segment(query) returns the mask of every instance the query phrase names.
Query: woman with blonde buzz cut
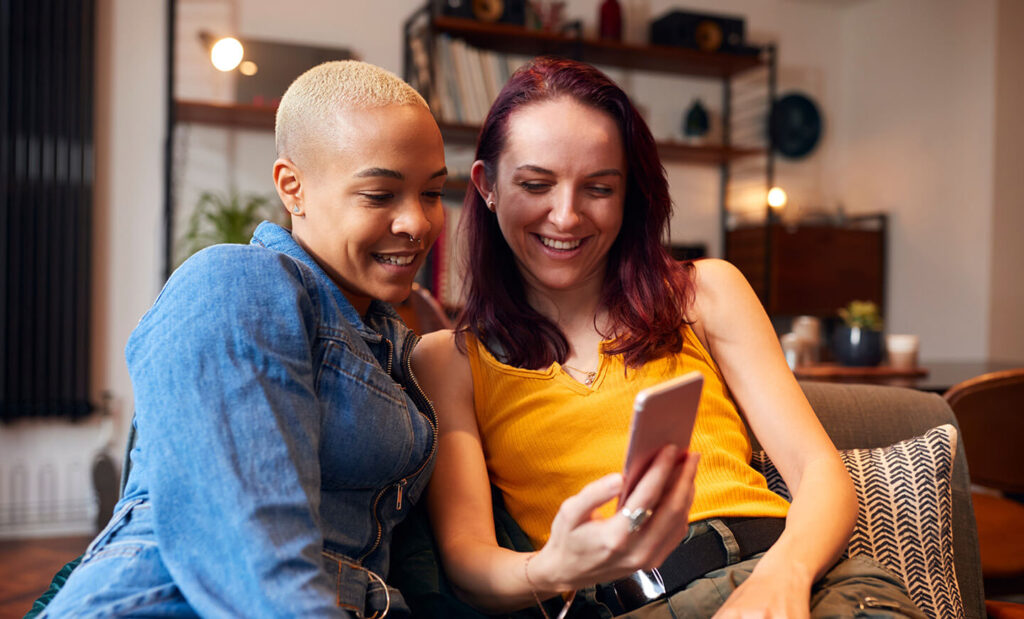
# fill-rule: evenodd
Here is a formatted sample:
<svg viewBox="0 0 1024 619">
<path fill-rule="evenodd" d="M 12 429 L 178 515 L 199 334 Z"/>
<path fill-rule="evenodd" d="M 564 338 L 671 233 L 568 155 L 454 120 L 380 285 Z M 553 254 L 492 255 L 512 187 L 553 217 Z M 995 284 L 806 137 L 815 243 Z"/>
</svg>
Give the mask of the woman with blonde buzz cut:
<svg viewBox="0 0 1024 619">
<path fill-rule="evenodd" d="M 392 530 L 418 499 L 431 472 L 436 449 L 436 416 L 411 372 L 409 357 L 417 340 L 388 304 L 407 298 L 416 273 L 443 226 L 441 191 L 447 175 L 441 135 L 424 100 L 397 76 L 369 64 L 345 61 L 322 64 L 301 75 L 286 92 L 278 109 L 273 179 L 278 195 L 291 217 L 291 231 L 266 221 L 258 227 L 249 246 L 219 245 L 198 253 L 178 268 L 131 336 L 125 352 L 134 387 L 137 436 L 127 486 L 113 516 L 42 616 L 65 616 L 408 616 L 401 594 L 385 584 Z"/>
</svg>

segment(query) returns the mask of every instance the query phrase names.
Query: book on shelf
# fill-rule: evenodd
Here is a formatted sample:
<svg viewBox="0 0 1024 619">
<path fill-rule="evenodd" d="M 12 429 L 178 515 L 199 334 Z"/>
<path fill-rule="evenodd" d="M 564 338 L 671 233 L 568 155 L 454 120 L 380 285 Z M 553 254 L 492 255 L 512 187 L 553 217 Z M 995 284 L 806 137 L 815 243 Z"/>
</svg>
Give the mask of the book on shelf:
<svg viewBox="0 0 1024 619">
<path fill-rule="evenodd" d="M 436 242 L 432 251 L 431 291 L 445 308 L 461 307 L 465 300 L 465 284 L 468 252 L 465 240 L 459 233 L 459 223 L 462 207 L 453 203 L 446 203 L 444 229 Z"/>
<path fill-rule="evenodd" d="M 441 104 L 438 98 L 438 91 L 431 79 L 429 57 L 422 36 L 414 36 L 410 38 L 409 45 L 415 70 L 411 77 L 412 81 L 411 85 L 423 95 L 431 109 L 437 109 Z"/>
<path fill-rule="evenodd" d="M 440 93 L 441 108 L 435 112 L 439 118 L 445 121 L 459 123 L 464 116 L 462 109 L 462 101 L 455 73 L 454 63 L 451 46 L 451 38 L 447 35 L 441 35 L 437 41 L 437 57 L 438 61 L 435 68 L 437 77 L 437 88 Z"/>
<path fill-rule="evenodd" d="M 435 39 L 435 81 L 433 85 L 436 93 L 436 108 L 432 107 L 440 120 L 456 124 L 478 125 L 483 122 L 493 102 L 513 72 L 527 61 L 528 57 L 501 53 L 473 47 L 461 40 L 442 33 Z M 414 50 L 414 59 L 418 56 Z"/>
</svg>

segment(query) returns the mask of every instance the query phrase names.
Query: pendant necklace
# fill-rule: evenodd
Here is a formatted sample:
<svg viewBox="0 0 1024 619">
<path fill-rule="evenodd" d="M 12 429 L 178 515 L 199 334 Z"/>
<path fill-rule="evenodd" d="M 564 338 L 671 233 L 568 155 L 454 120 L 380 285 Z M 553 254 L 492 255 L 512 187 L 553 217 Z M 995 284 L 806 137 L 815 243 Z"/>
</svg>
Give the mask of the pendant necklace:
<svg viewBox="0 0 1024 619">
<path fill-rule="evenodd" d="M 572 370 L 581 374 L 585 377 L 581 382 L 587 386 L 592 386 L 597 374 L 597 370 L 589 371 L 584 370 L 566 364 L 562 364 L 563 369 Z"/>
</svg>

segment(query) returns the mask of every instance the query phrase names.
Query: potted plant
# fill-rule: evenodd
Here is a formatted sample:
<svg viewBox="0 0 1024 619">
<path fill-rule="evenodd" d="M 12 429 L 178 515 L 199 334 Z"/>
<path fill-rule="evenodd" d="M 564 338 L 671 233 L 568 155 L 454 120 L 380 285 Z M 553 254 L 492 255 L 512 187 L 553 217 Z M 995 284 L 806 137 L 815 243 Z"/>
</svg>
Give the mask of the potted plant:
<svg viewBox="0 0 1024 619">
<path fill-rule="evenodd" d="M 838 313 L 844 324 L 837 327 L 833 335 L 833 346 L 835 355 L 840 364 L 848 366 L 874 366 L 879 364 L 883 357 L 882 321 L 878 306 L 874 302 L 854 300 L 844 307 L 839 309 Z"/>
<path fill-rule="evenodd" d="M 270 220 L 283 225 L 285 218 L 283 208 L 269 196 L 254 194 L 243 196 L 234 191 L 224 194 L 209 191 L 202 193 L 189 219 L 187 230 L 179 242 L 180 262 L 205 247 L 221 243 L 248 244 L 255 229 L 262 220 Z"/>
</svg>

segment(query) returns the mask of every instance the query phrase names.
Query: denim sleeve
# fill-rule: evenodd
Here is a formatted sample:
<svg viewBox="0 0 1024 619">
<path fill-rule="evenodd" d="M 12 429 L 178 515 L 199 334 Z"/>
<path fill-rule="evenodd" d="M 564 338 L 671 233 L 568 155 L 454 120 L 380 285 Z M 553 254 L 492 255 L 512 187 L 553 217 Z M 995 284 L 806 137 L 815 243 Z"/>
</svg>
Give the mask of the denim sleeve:
<svg viewBox="0 0 1024 619">
<path fill-rule="evenodd" d="M 258 247 L 220 246 L 195 255 L 172 276 L 155 304 L 132 335 L 126 352 L 136 398 L 139 472 L 153 508 L 155 534 L 163 561 L 187 600 L 201 616 L 343 616 L 335 604 L 334 587 L 321 564 L 320 501 L 320 410 L 315 396 L 312 345 L 316 330 L 315 309 L 296 264 L 278 254 Z"/>
</svg>

